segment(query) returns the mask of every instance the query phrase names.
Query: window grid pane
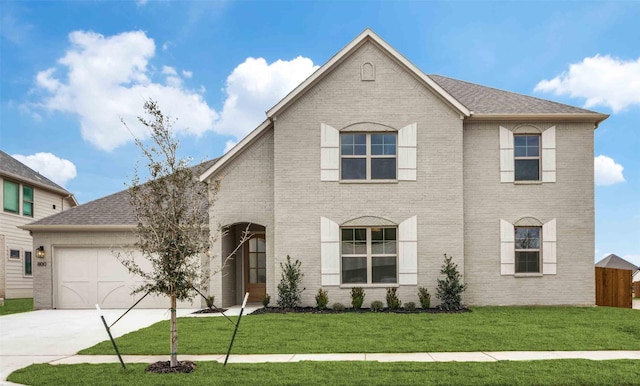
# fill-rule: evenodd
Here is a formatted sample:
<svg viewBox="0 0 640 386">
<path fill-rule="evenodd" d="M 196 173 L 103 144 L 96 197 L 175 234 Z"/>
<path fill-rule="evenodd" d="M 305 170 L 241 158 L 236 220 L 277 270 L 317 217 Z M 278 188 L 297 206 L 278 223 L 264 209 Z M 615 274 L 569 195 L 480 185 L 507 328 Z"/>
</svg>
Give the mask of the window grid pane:
<svg viewBox="0 0 640 386">
<path fill-rule="evenodd" d="M 397 133 L 349 134 L 345 133 L 340 135 L 341 175 L 341 180 L 397 180 Z"/>
<path fill-rule="evenodd" d="M 4 181 L 4 185 L 3 189 L 4 195 L 4 210 L 9 212 L 18 213 L 19 203 L 19 185 L 10 181 Z"/>
<path fill-rule="evenodd" d="M 32 274 L 32 252 L 28 251 L 25 251 L 24 271 L 25 276 L 31 276 Z"/>
<path fill-rule="evenodd" d="M 514 145 L 515 181 L 540 181 L 540 135 L 516 135 L 514 138 Z"/>
<path fill-rule="evenodd" d="M 341 274 L 342 283 L 349 284 L 397 283 L 397 228 L 370 227 L 372 228 L 341 228 L 341 235 L 342 252 L 341 265 L 342 269 Z"/>
<path fill-rule="evenodd" d="M 515 227 L 515 273 L 540 273 L 540 243 L 541 227 Z"/>
</svg>

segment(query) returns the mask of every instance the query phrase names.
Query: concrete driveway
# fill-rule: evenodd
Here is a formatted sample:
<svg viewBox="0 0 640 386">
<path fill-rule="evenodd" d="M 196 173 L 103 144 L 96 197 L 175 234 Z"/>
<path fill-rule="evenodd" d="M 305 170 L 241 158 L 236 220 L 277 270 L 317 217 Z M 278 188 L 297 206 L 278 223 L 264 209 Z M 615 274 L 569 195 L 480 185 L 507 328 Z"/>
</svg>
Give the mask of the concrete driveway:
<svg viewBox="0 0 640 386">
<path fill-rule="evenodd" d="M 44 310 L 0 316 L 0 383 L 3 383 L 11 372 L 34 363 L 44 363 L 76 354 L 80 350 L 91 346 L 109 338 L 97 311 L 93 310 Z M 165 309 L 145 309 L 143 310 L 132 310 L 112 327 L 111 331 L 114 338 L 150 325 L 159 321 L 169 319 L 169 311 Z M 112 324 L 126 310 L 103 310 L 107 323 Z M 185 316 L 194 311 L 193 309 L 177 309 L 177 316 Z"/>
</svg>

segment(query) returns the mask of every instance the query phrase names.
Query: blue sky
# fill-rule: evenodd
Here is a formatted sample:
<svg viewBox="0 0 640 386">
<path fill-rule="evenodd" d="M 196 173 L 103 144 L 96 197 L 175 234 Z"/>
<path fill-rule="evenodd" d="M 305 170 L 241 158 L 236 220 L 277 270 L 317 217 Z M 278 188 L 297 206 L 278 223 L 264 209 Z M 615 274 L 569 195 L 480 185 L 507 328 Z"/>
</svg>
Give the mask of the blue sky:
<svg viewBox="0 0 640 386">
<path fill-rule="evenodd" d="M 131 177 L 138 154 L 130 134 L 119 121 L 122 117 L 136 135 L 145 136 L 136 121 L 146 98 L 156 98 L 165 112 L 179 118 L 176 128 L 184 154 L 198 161 L 219 156 L 263 120 L 265 111 L 368 26 L 424 71 L 612 114 L 595 132 L 596 198 L 596 261 L 611 252 L 640 265 L 640 101 L 640 6 L 635 2 L 381 2 L 149 1 L 1 1 L 0 92 L 0 148 L 66 187 L 83 203 L 122 190 Z"/>
</svg>

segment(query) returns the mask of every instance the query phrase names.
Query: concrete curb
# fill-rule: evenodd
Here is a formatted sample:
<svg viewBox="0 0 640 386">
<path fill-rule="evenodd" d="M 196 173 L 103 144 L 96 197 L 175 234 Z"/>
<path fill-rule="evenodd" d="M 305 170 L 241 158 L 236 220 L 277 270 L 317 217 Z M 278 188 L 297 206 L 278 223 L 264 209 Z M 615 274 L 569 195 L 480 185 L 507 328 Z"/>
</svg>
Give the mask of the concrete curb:
<svg viewBox="0 0 640 386">
<path fill-rule="evenodd" d="M 291 363 L 305 361 L 359 361 L 382 362 L 484 362 L 549 360 L 570 359 L 607 360 L 625 359 L 640 360 L 640 351 L 506 351 L 504 352 L 448 352 L 396 353 L 333 353 L 311 354 L 269 354 L 231 355 L 228 363 Z M 47 363 L 54 365 L 65 365 L 85 363 L 120 363 L 116 355 L 74 355 L 55 359 Z M 168 360 L 168 355 L 123 355 L 123 362 L 128 363 L 151 363 L 163 360 Z M 224 362 L 225 355 L 180 355 L 179 360 Z"/>
</svg>

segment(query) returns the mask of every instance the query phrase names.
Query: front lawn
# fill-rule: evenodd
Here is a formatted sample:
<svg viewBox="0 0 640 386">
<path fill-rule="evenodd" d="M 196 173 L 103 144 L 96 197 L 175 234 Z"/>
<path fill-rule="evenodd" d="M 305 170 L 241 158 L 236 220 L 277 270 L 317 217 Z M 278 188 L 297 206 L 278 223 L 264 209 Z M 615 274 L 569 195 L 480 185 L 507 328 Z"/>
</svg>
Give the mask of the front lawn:
<svg viewBox="0 0 640 386">
<path fill-rule="evenodd" d="M 457 314 L 391 314 L 361 313 L 327 314 L 276 314 L 248 315 L 243 317 L 233 348 L 233 354 L 289 353 L 366 353 L 479 351 L 614 350 L 640 350 L 640 333 L 637 310 L 602 307 L 577 308 L 571 307 L 473 307 L 473 312 Z M 183 318 L 178 319 L 179 354 L 225 354 L 235 326 L 223 317 Z M 169 321 L 163 321 L 147 328 L 126 335 L 116 340 L 121 354 L 169 354 Z M 114 354 L 110 341 L 106 341 L 84 350 L 79 354 Z"/>
<path fill-rule="evenodd" d="M 574 360 L 550 360 L 546 361 L 474 363 L 388 363 L 366 362 L 320 362 L 241 364 L 230 364 L 225 368 L 215 362 L 199 362 L 195 371 L 189 374 L 162 374 L 144 373 L 145 364 L 129 364 L 126 370 L 121 369 L 119 364 L 81 365 L 60 365 L 36 364 L 12 373 L 7 380 L 13 382 L 31 385 L 213 385 L 408 385 L 629 385 L 638 384 L 638 361 L 630 360 L 604 361 Z"/>
<path fill-rule="evenodd" d="M 24 298 L 22 299 L 4 299 L 4 305 L 0 307 L 0 315 L 5 315 L 24 312 L 33 311 L 33 298 Z"/>
</svg>

